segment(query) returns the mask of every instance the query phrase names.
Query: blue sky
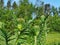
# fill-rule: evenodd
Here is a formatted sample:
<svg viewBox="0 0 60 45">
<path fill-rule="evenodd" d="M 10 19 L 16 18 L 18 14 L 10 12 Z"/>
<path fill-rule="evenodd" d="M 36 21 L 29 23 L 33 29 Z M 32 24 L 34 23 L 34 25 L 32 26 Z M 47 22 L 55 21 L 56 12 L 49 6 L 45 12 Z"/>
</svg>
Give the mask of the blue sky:
<svg viewBox="0 0 60 45">
<path fill-rule="evenodd" d="M 48 3 L 56 7 L 60 7 L 60 0 L 41 0 L 46 4 L 47 3 L 48 5 Z M 31 1 L 34 5 L 36 1 L 37 0 L 30 0 L 30 3 Z M 7 1 L 8 0 L 4 0 L 6 6 Z M 18 4 L 18 0 L 13 0 L 16 1 Z"/>
<path fill-rule="evenodd" d="M 49 3 L 52 5 L 56 7 L 60 7 L 60 0 L 42 0 L 46 3 L 44 4 Z"/>
</svg>

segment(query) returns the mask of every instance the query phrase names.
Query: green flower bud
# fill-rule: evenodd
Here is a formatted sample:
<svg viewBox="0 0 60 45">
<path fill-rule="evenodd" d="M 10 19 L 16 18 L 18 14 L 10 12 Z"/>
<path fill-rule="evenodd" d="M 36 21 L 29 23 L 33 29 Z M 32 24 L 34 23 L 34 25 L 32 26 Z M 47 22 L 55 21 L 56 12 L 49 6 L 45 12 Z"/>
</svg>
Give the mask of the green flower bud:
<svg viewBox="0 0 60 45">
<path fill-rule="evenodd" d="M 45 16 L 43 14 L 41 17 L 41 21 L 44 22 Z"/>
<path fill-rule="evenodd" d="M 17 27 L 19 30 L 22 30 L 23 28 L 22 24 L 18 24 Z"/>
<path fill-rule="evenodd" d="M 37 25 L 34 26 L 35 34 L 38 35 L 39 33 L 40 27 Z"/>
</svg>

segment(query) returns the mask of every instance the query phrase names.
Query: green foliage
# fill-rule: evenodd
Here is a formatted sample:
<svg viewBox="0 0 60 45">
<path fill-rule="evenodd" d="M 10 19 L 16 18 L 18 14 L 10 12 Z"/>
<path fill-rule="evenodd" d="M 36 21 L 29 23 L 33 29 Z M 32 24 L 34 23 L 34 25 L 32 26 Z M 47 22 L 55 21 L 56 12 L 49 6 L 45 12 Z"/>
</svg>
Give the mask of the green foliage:
<svg viewBox="0 0 60 45">
<path fill-rule="evenodd" d="M 57 14 L 53 16 L 49 16 L 47 23 L 48 23 L 48 27 L 50 28 L 50 31 L 55 31 L 60 32 L 60 27 L 59 29 L 60 25 L 59 27 L 60 23 L 59 24 L 60 20 L 60 16 L 58 16 Z"/>
</svg>

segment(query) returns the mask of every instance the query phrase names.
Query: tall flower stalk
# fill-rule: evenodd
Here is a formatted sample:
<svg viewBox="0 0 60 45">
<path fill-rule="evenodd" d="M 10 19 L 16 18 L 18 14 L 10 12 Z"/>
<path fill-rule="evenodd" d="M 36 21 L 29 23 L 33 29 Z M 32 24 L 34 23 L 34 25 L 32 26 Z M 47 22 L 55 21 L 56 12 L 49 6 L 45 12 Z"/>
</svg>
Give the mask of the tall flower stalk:
<svg viewBox="0 0 60 45">
<path fill-rule="evenodd" d="M 46 22 L 45 17 L 43 14 L 41 17 L 41 22 L 40 27 L 41 27 L 39 32 L 38 39 L 38 45 L 45 45 L 46 41 L 46 37 L 47 31 L 47 26 Z"/>
</svg>

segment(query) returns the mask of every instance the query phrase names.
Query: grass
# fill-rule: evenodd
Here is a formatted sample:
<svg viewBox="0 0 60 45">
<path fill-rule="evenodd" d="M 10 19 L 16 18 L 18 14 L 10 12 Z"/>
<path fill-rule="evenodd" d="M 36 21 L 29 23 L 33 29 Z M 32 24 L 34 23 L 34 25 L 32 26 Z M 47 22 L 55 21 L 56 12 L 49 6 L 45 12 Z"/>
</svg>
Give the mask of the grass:
<svg viewBox="0 0 60 45">
<path fill-rule="evenodd" d="M 60 43 L 60 33 L 56 32 L 50 32 L 52 33 L 48 33 L 46 39 L 46 44 L 48 44 L 53 45 L 59 43 Z M 52 44 L 52 43 L 53 43 L 54 44 Z"/>
</svg>

